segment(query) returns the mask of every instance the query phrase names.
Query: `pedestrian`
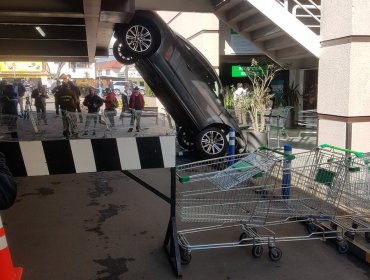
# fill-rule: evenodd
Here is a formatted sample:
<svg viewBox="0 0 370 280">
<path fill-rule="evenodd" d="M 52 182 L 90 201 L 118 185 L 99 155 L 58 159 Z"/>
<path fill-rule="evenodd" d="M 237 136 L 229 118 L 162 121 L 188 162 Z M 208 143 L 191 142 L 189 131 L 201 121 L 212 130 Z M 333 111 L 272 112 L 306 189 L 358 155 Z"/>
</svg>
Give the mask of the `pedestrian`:
<svg viewBox="0 0 370 280">
<path fill-rule="evenodd" d="M 91 87 L 89 87 L 89 91 L 82 104 L 88 108 L 88 114 L 86 117 L 85 126 L 85 130 L 83 135 L 88 135 L 88 131 L 90 124 L 90 123 L 93 119 L 94 122 L 94 129 L 92 134 L 96 136 L 96 129 L 98 117 L 98 114 L 100 110 L 100 108 L 103 104 L 103 100 L 97 95 L 97 92 L 95 88 Z"/>
<path fill-rule="evenodd" d="M 45 125 L 47 125 L 46 110 L 46 99 L 49 98 L 46 91 L 45 87 L 43 86 L 41 81 L 38 81 L 37 88 L 32 91 L 31 98 L 35 98 L 35 104 L 37 115 L 37 119 L 40 124 L 41 119 L 42 120 L 43 120 Z"/>
<path fill-rule="evenodd" d="M 109 86 L 110 90 L 114 92 L 114 84 L 112 79 L 110 79 L 109 82 Z"/>
<path fill-rule="evenodd" d="M 78 100 L 73 87 L 72 83 L 69 82 L 67 75 L 63 74 L 59 77 L 63 80 L 56 102 L 58 107 L 59 105 L 61 110 L 62 115 L 63 129 L 63 136 L 67 139 L 69 139 L 71 135 L 77 135 L 76 128 L 77 130 L 77 122 L 75 114 Z"/>
<path fill-rule="evenodd" d="M 144 98 L 142 94 L 140 92 L 138 87 L 136 86 L 133 90 L 130 99 L 129 103 L 129 107 L 131 112 L 131 116 L 130 127 L 128 131 L 128 132 L 132 132 L 133 130 L 134 124 L 136 119 L 136 131 L 139 132 L 141 128 L 140 126 L 140 122 L 142 111 L 144 107 Z"/>
<path fill-rule="evenodd" d="M 57 102 L 58 97 L 61 89 L 61 83 L 58 79 L 56 82 L 56 86 L 52 89 L 52 94 L 54 95 L 55 105 L 56 117 L 59 117 L 60 107 L 58 103 Z"/>
<path fill-rule="evenodd" d="M 129 102 L 131 93 L 128 86 L 126 86 L 125 85 L 124 90 L 121 94 L 122 106 L 121 114 L 120 115 L 120 119 L 123 120 L 124 116 L 124 112 L 129 111 Z"/>
<path fill-rule="evenodd" d="M 15 90 L 18 94 L 18 101 L 20 109 L 20 117 L 23 118 L 24 114 L 24 97 L 26 90 L 23 84 L 20 80 L 15 80 L 14 84 L 14 88 Z"/>
<path fill-rule="evenodd" d="M 24 120 L 29 120 L 30 118 L 30 112 L 32 112 L 31 104 L 29 96 L 26 96 L 25 108 L 24 115 Z"/>
<path fill-rule="evenodd" d="M 125 86 L 124 89 L 123 93 L 121 94 L 122 102 L 122 111 L 127 111 L 129 108 L 129 102 L 131 93 L 128 86 Z"/>
<path fill-rule="evenodd" d="M 0 114 L 3 112 L 3 108 L 2 110 L 5 101 L 6 101 L 4 97 L 4 93 L 6 85 L 7 85 L 7 81 L 5 80 L 1 80 L 0 83 Z"/>
<path fill-rule="evenodd" d="M 77 85 L 72 81 L 71 76 L 70 74 L 66 75 L 66 76 L 68 80 L 67 82 L 71 85 L 70 86 L 74 92 L 77 98 L 76 109 L 76 110 L 79 114 L 78 113 L 79 117 L 80 123 L 83 123 L 83 118 L 81 110 L 81 104 L 80 102 L 81 92 Z"/>
<path fill-rule="evenodd" d="M 9 208 L 14 204 L 17 194 L 17 185 L 12 174 L 9 169 L 6 163 L 5 157 L 3 153 L 0 153 L 0 210 L 4 210 Z"/>
<path fill-rule="evenodd" d="M 2 120 L 6 122 L 12 138 L 18 138 L 17 128 L 18 108 L 18 95 L 15 91 L 14 87 L 10 84 L 6 84 L 4 88 L 1 103 L 3 104 L 2 107 L 2 113 L 7 116 Z"/>
<path fill-rule="evenodd" d="M 234 106 L 235 110 L 235 114 L 237 118 L 238 124 L 243 124 L 243 123 L 246 118 L 246 116 L 243 117 L 242 102 L 242 97 L 245 96 L 246 92 L 247 91 L 243 88 L 243 84 L 242 83 L 238 83 L 237 85 L 237 89 L 234 91 L 233 96 Z"/>
<path fill-rule="evenodd" d="M 32 90 L 34 89 L 34 85 L 33 82 L 30 81 L 28 77 L 26 77 L 23 82 L 23 86 L 24 86 L 26 91 L 25 94 L 27 96 L 31 96 Z"/>
<path fill-rule="evenodd" d="M 104 113 L 110 122 L 110 127 L 114 127 L 115 125 L 114 117 L 118 114 L 117 113 L 116 109 L 118 106 L 118 102 L 114 92 L 109 88 L 106 88 L 105 91 L 107 95 L 104 101 L 105 105 L 105 108 Z"/>
</svg>

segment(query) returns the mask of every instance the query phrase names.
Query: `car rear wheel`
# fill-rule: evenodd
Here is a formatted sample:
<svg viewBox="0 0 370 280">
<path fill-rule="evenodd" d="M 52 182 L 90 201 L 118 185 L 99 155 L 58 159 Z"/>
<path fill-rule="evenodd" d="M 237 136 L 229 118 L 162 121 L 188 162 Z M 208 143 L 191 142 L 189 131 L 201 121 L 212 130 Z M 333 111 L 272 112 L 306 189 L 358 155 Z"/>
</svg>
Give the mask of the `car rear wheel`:
<svg viewBox="0 0 370 280">
<path fill-rule="evenodd" d="M 135 56 L 133 57 L 142 58 L 148 56 L 154 53 L 157 49 L 159 45 L 161 39 L 160 34 L 157 27 L 151 22 L 147 21 L 140 19 L 142 20 L 136 20 L 126 26 L 120 33 L 123 38 L 118 39 L 123 43 L 124 47 L 128 50 L 129 54 Z"/>
<path fill-rule="evenodd" d="M 126 65 L 130 65 L 135 63 L 137 60 L 137 59 L 129 54 L 128 53 L 127 49 L 124 46 L 120 40 L 116 40 L 116 41 L 113 46 L 113 54 L 116 60 L 122 64 Z"/>
<path fill-rule="evenodd" d="M 228 143 L 225 134 L 221 129 L 215 127 L 211 127 L 204 130 L 197 135 L 196 140 L 196 148 L 199 153 L 205 158 L 212 158 L 224 156 L 226 154 L 228 147 Z"/>
</svg>

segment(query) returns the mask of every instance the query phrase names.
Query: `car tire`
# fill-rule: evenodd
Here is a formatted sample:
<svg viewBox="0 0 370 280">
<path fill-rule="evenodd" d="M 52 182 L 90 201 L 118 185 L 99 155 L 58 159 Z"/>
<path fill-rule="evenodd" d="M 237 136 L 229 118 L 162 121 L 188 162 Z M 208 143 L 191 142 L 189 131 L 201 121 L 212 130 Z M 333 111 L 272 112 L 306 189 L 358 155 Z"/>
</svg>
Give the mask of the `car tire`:
<svg viewBox="0 0 370 280">
<path fill-rule="evenodd" d="M 116 60 L 122 64 L 125 65 L 129 65 L 134 64 L 137 60 L 138 59 L 133 56 L 129 55 L 127 49 L 124 48 L 124 46 L 120 40 L 116 40 L 116 41 L 113 46 L 113 54 Z"/>
<path fill-rule="evenodd" d="M 228 149 L 228 144 L 225 133 L 221 129 L 214 127 L 210 127 L 200 132 L 196 137 L 196 148 L 203 158 L 213 158 L 225 156 Z"/>
<path fill-rule="evenodd" d="M 178 129 L 177 134 L 177 138 L 179 145 L 188 150 L 191 151 L 195 150 L 195 137 L 194 132 L 188 129 L 182 127 Z"/>
<path fill-rule="evenodd" d="M 124 49 L 129 53 L 127 54 L 137 58 L 141 58 L 146 57 L 152 55 L 156 51 L 159 46 L 161 40 L 159 31 L 155 24 L 149 21 L 141 19 L 137 19 L 132 22 L 119 31 L 119 41 L 121 41 Z"/>
</svg>

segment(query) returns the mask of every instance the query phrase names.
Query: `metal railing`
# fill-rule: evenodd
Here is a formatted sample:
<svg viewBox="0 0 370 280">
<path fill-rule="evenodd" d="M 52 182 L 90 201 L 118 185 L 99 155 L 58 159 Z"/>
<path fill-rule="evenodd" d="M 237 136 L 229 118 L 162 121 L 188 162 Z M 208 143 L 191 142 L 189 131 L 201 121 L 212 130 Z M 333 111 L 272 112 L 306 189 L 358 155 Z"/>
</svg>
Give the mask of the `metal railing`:
<svg viewBox="0 0 370 280">
<path fill-rule="evenodd" d="M 321 11 L 321 0 L 299 0 L 301 1 L 295 0 L 275 0 L 280 4 L 288 11 L 293 14 L 293 15 L 316 33 L 320 33 Z"/>
</svg>

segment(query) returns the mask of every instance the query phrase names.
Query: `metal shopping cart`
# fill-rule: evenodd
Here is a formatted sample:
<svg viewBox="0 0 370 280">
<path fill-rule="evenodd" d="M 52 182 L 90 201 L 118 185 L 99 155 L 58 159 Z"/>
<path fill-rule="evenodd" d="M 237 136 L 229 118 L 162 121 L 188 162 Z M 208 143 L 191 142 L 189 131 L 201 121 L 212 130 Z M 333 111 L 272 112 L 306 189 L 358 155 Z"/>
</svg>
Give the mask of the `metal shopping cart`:
<svg viewBox="0 0 370 280">
<path fill-rule="evenodd" d="M 181 184 L 177 189 L 177 212 L 182 221 L 187 222 L 208 223 L 207 225 L 178 231 L 181 257 L 184 264 L 191 262 L 191 250 L 232 247 L 252 246 L 252 256 L 261 257 L 264 245 L 268 245 L 270 259 L 274 261 L 280 260 L 282 253 L 275 243 L 282 241 L 291 241 L 335 238 L 338 242 L 338 246 L 347 247 L 343 236 L 335 230 L 311 231 L 308 236 L 295 235 L 278 237 L 273 229 L 277 226 L 299 222 L 306 222 L 310 225 L 317 220 L 329 220 L 337 215 L 338 206 L 347 171 L 343 158 L 319 148 L 312 151 L 291 156 L 285 155 L 280 152 L 264 148 L 251 154 L 232 156 L 183 165 L 177 167 L 177 175 Z M 190 235 L 224 229 L 240 228 L 242 232 L 238 240 L 234 242 L 202 244 L 193 244 L 187 239 Z M 241 178 L 235 183 L 235 177 Z M 225 182 L 227 187 L 220 186 Z"/>
<path fill-rule="evenodd" d="M 370 244 L 370 156 L 360 152 L 348 153 L 348 150 L 328 145 L 323 146 L 332 148 L 333 153 L 337 153 L 338 150 L 347 151 L 347 155 L 344 155 L 347 169 L 346 177 L 338 208 L 343 212 L 330 221 L 330 226 L 335 229 L 339 227 L 344 231 L 346 236 L 351 239 L 354 239 L 356 234 L 360 233 L 364 234 L 365 240 Z"/>
</svg>

